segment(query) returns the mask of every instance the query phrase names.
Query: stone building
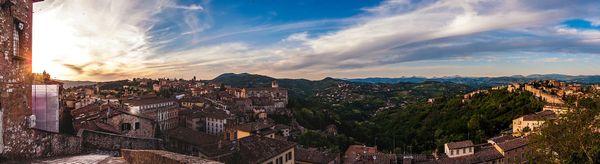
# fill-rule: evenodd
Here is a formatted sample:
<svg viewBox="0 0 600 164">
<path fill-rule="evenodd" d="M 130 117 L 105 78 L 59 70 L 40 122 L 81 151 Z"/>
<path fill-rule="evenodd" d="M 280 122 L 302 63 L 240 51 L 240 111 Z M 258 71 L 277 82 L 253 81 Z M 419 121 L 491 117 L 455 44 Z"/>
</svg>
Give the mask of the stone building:
<svg viewBox="0 0 600 164">
<path fill-rule="evenodd" d="M 129 137 L 148 138 L 152 138 L 155 136 L 156 122 L 148 116 L 140 114 L 134 114 L 129 112 L 118 105 L 112 104 L 95 103 L 79 109 L 71 111 L 71 113 L 74 117 L 74 126 L 77 131 L 84 129 L 103 132 L 111 133 Z"/>
<path fill-rule="evenodd" d="M 553 111 L 549 110 L 543 110 L 543 111 L 532 114 L 526 115 L 513 120 L 512 127 L 514 137 L 515 136 L 521 136 L 531 134 L 529 133 L 534 132 L 537 130 L 547 121 L 552 119 L 556 119 L 556 115 Z"/>
<path fill-rule="evenodd" d="M 8 158 L 12 159 L 37 157 L 64 153 L 56 147 L 61 145 L 50 144 L 51 138 L 69 138 L 58 134 L 35 129 L 35 117 L 32 111 L 32 67 L 31 63 L 32 59 L 32 16 L 33 4 L 42 0 L 0 0 L 0 158 Z"/>
<path fill-rule="evenodd" d="M 178 117 L 178 112 L 183 109 L 178 107 L 177 101 L 171 99 L 167 99 L 158 97 L 148 97 L 146 98 L 142 98 L 131 100 L 124 102 L 130 112 L 134 114 L 141 114 L 146 115 L 152 118 L 158 123 L 159 129 L 163 132 L 177 127 L 179 122 Z"/>
</svg>

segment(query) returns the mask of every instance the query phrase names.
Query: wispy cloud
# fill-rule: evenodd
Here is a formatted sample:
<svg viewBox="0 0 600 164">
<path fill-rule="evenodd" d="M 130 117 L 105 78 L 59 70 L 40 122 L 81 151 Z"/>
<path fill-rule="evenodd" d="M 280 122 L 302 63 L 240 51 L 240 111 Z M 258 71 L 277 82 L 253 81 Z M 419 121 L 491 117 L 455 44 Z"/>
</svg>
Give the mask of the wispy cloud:
<svg viewBox="0 0 600 164">
<path fill-rule="evenodd" d="M 198 10 L 200 11 L 205 10 L 203 9 L 205 8 L 200 5 L 196 4 L 192 4 L 188 6 L 180 5 L 176 5 L 170 6 L 170 7 L 178 9 L 193 10 Z"/>
<path fill-rule="evenodd" d="M 60 67 L 73 70 L 64 75 L 90 79 L 92 75 L 106 74 L 128 76 L 124 73 L 146 74 L 150 76 L 187 76 L 198 75 L 209 78 L 224 72 L 250 72 L 291 77 L 317 78 L 340 75 L 356 76 L 369 75 L 382 71 L 403 72 L 399 70 L 431 75 L 426 70 L 442 72 L 444 68 L 454 71 L 470 67 L 450 65 L 437 67 L 424 65 L 412 66 L 423 70 L 407 69 L 413 63 L 426 64 L 431 61 L 458 62 L 482 62 L 473 58 L 482 59 L 486 62 L 496 62 L 516 55 L 554 53 L 600 55 L 600 32 L 596 30 L 583 30 L 566 27 L 560 24 L 566 20 L 576 18 L 586 19 L 593 23 L 595 19 L 589 17 L 600 14 L 600 2 L 581 0 L 570 1 L 550 0 L 485 0 L 479 1 L 457 0 L 424 1 L 388 0 L 376 6 L 363 8 L 364 13 L 349 18 L 313 20 L 260 25 L 237 28 L 206 34 L 207 29 L 214 28 L 210 5 L 200 4 L 184 6 L 170 0 L 149 0 L 141 4 L 130 1 L 88 1 L 75 3 L 71 1 L 50 1 L 44 3 L 49 6 L 36 14 L 39 19 L 58 17 L 71 18 L 57 22 L 40 22 L 50 24 L 53 29 L 66 28 L 69 33 L 64 39 L 70 46 L 58 46 L 60 50 L 49 54 L 59 56 Z M 239 37 L 253 34 L 283 36 L 274 42 L 257 43 L 251 38 Z M 166 27 L 159 22 L 164 14 L 170 15 L 170 19 L 178 18 L 178 22 L 168 22 Z M 541 57 L 542 61 L 548 62 L 564 60 L 568 57 Z M 223 42 L 204 44 L 221 38 L 242 38 Z M 50 52 L 57 49 L 52 46 L 42 47 L 35 51 Z M 170 9 L 180 9 L 179 14 L 163 13 Z M 177 49 L 162 50 L 166 46 L 184 47 Z M 84 64 L 99 60 L 104 64 Z M 329 29 L 324 31 L 311 32 L 318 28 Z M 74 20 L 91 20 L 87 23 L 81 23 Z M 80 42 L 80 38 L 87 38 L 89 42 Z M 45 34 L 44 38 L 53 38 L 49 34 Z M 488 72 L 504 72 L 490 69 Z M 42 44 L 52 40 L 45 40 Z"/>
</svg>

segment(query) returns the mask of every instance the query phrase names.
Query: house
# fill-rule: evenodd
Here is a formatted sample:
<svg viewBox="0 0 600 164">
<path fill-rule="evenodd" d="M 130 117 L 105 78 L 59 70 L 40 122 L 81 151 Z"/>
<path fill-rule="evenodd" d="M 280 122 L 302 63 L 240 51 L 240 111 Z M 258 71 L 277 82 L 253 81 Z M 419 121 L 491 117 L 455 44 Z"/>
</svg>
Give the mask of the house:
<svg viewBox="0 0 600 164">
<path fill-rule="evenodd" d="M 378 151 L 376 147 L 369 147 L 362 145 L 350 145 L 348 149 L 346 151 L 343 158 L 343 162 L 346 164 L 388 164 L 397 163 L 396 155 L 392 154 L 386 154 Z"/>
<path fill-rule="evenodd" d="M 538 130 L 538 128 L 542 126 L 547 120 L 555 119 L 556 115 L 553 111 L 549 110 L 543 110 L 543 111 L 532 114 L 526 115 L 513 120 L 512 127 L 514 136 L 518 136 L 527 135 L 531 132 Z"/>
<path fill-rule="evenodd" d="M 429 160 L 430 163 L 451 164 L 461 164 L 484 163 L 502 163 L 503 159 L 503 156 L 497 151 L 494 148 L 490 143 L 482 143 L 484 144 L 473 145 L 474 151 L 474 153 L 468 155 L 464 155 L 456 157 L 442 157 L 436 160 L 430 161 Z"/>
<path fill-rule="evenodd" d="M 298 164 L 337 164 L 341 163 L 339 154 L 327 151 L 322 151 L 315 148 L 304 148 L 298 147 L 297 149 L 296 147 L 295 158 L 295 162 Z"/>
<path fill-rule="evenodd" d="M 465 156 L 474 154 L 474 144 L 469 140 L 465 140 L 467 141 L 453 142 L 452 142 L 444 144 L 444 151 L 447 156 L 451 158 Z"/>
<path fill-rule="evenodd" d="M 527 162 L 527 156 L 529 152 L 529 150 L 527 146 L 527 141 L 529 140 L 525 137 L 521 137 L 519 138 L 512 139 L 508 140 L 503 141 L 505 142 L 500 142 L 496 144 L 493 144 L 494 148 L 504 157 L 503 162 L 512 163 L 523 163 Z"/>
<path fill-rule="evenodd" d="M 464 164 L 475 163 L 527 163 L 527 156 L 529 151 L 527 148 L 527 138 L 519 138 L 509 135 L 504 135 L 489 139 L 487 143 L 480 144 L 471 146 L 475 150 L 471 154 L 454 157 L 447 157 L 449 158 L 442 157 L 436 160 L 429 162 L 432 163 Z M 469 145 L 469 143 L 461 143 L 461 145 Z"/>
<path fill-rule="evenodd" d="M 116 104 L 98 102 L 70 112 L 74 119 L 73 123 L 76 130 L 78 131 L 83 129 L 106 132 L 130 137 L 145 138 L 152 138 L 155 136 L 156 122 L 151 118 L 142 114 L 133 114 Z"/>
</svg>

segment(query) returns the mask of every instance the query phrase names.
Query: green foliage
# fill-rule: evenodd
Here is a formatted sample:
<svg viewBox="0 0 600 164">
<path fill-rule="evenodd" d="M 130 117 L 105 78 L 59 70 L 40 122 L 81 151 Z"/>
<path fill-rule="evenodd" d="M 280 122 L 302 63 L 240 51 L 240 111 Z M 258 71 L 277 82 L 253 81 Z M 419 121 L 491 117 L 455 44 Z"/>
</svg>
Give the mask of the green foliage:
<svg viewBox="0 0 600 164">
<path fill-rule="evenodd" d="M 340 152 L 347 149 L 348 146 L 354 143 L 353 139 L 348 137 L 344 135 L 337 135 L 335 136 L 325 135 L 315 131 L 310 130 L 303 133 L 297 138 L 297 142 L 302 145 L 305 146 L 313 147 L 324 148 L 331 150 L 333 152 Z"/>
<path fill-rule="evenodd" d="M 377 144 L 382 148 L 390 150 L 395 148 L 390 143 L 396 143 L 396 146 L 412 146 L 416 152 L 422 152 L 436 148 L 440 148 L 443 144 L 452 141 L 471 139 L 475 142 L 483 142 L 488 138 L 492 137 L 509 128 L 513 119 L 523 115 L 533 113 L 539 110 L 543 107 L 543 103 L 537 100 L 530 93 L 511 93 L 504 91 L 493 91 L 488 94 L 480 94 L 462 104 L 460 97 L 446 99 L 442 99 L 433 105 L 419 104 L 411 105 L 405 109 L 392 111 L 378 115 L 371 119 L 373 126 L 364 129 L 374 129 L 374 134 L 367 135 L 367 137 L 378 137 L 381 141 Z"/>
<path fill-rule="evenodd" d="M 369 98 L 354 102 L 348 102 L 336 105 L 322 104 L 315 100 L 302 100 L 312 103 L 291 104 L 296 119 L 299 123 L 307 128 L 321 130 L 328 124 L 335 124 L 338 128 L 339 133 L 353 138 L 358 142 L 370 145 L 375 145 L 384 150 L 411 150 L 415 153 L 423 153 L 442 147 L 445 142 L 470 139 L 476 142 L 483 142 L 487 139 L 496 135 L 509 128 L 514 118 L 541 110 L 544 104 L 529 93 L 524 92 L 512 93 L 503 90 L 501 91 L 492 91 L 487 94 L 480 94 L 463 103 L 461 97 L 437 97 L 435 103 L 431 104 L 421 101 L 406 104 L 405 107 L 376 112 L 378 108 L 383 107 L 382 99 L 378 96 L 368 96 Z M 425 93 L 425 91 L 413 90 L 412 93 L 431 94 L 434 92 Z M 422 95 L 414 95 L 408 99 L 413 99 Z M 437 89 L 426 88 L 430 91 Z"/>
<path fill-rule="evenodd" d="M 545 123 L 539 133 L 532 134 L 530 138 L 530 146 L 533 151 L 533 157 L 541 163 L 589 163 L 591 164 L 600 162 L 600 133 L 599 135 L 600 125 L 599 108 L 589 108 L 587 109 L 580 109 L 567 113 L 560 119 Z"/>
</svg>

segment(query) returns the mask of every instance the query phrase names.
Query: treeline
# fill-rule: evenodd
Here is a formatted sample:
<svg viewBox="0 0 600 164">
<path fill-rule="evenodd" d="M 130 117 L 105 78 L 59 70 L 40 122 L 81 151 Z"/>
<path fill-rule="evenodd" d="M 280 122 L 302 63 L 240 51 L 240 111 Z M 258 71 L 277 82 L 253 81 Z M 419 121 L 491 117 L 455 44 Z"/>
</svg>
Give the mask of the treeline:
<svg viewBox="0 0 600 164">
<path fill-rule="evenodd" d="M 482 142 L 510 128 L 511 123 L 514 118 L 541 110 L 544 104 L 529 93 L 525 92 L 510 93 L 504 90 L 499 90 L 477 95 L 469 100 L 463 102 L 462 96 L 438 97 L 432 104 L 422 101 L 410 103 L 403 107 L 398 107 L 375 113 L 376 109 L 381 106 L 381 99 L 375 98 L 334 106 L 329 106 L 320 103 L 316 100 L 301 102 L 304 106 L 300 108 L 294 108 L 295 119 L 302 125 L 310 129 L 322 130 L 326 126 L 330 124 L 336 125 L 340 134 L 348 137 L 348 141 L 370 145 L 375 145 L 382 150 L 399 153 L 425 153 L 442 147 L 444 143 L 469 139 L 477 143 Z M 338 145 L 343 151 L 346 145 Z"/>
</svg>

